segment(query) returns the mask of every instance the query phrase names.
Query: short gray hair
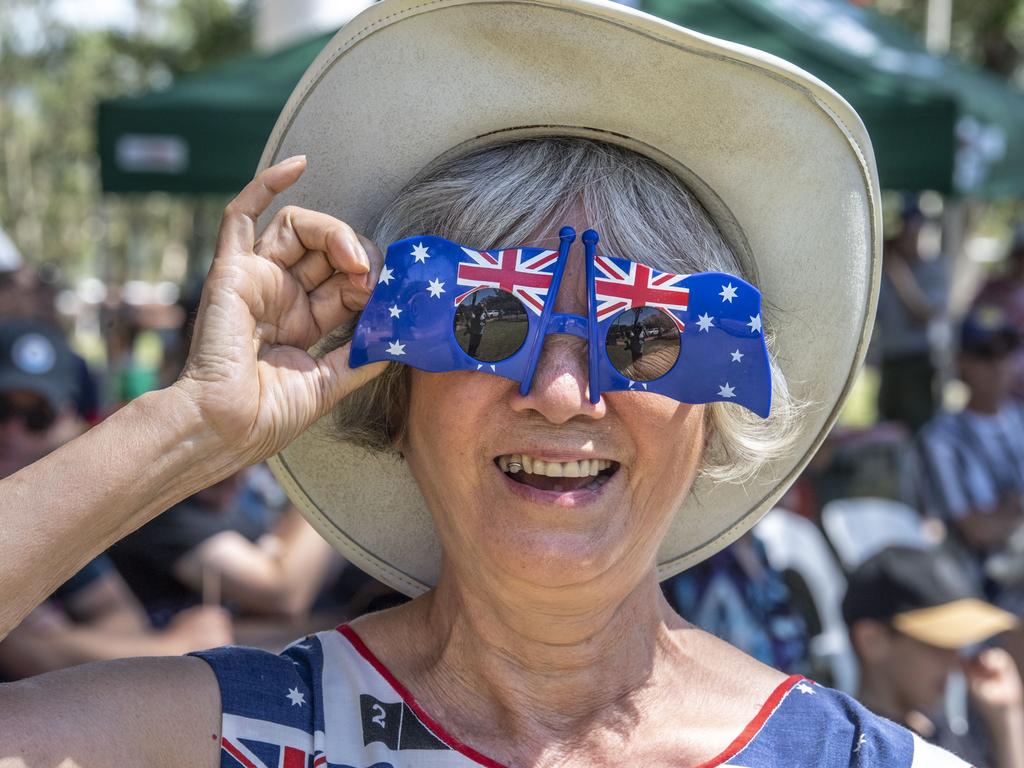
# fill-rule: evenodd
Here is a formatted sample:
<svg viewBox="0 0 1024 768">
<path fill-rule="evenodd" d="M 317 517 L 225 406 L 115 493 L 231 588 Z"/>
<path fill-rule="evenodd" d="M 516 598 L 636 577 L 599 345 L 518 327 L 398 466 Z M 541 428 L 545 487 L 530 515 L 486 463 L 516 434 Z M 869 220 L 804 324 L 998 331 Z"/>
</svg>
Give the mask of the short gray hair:
<svg viewBox="0 0 1024 768">
<path fill-rule="evenodd" d="M 602 251 L 645 263 L 660 270 L 684 274 L 711 271 L 728 272 L 757 285 L 755 265 L 743 261 L 726 243 L 707 211 L 679 178 L 649 158 L 622 147 L 588 139 L 557 137 L 520 140 L 492 146 L 440 163 L 405 187 L 379 218 L 370 236 L 380 246 L 418 234 L 432 234 L 484 250 L 524 242 L 532 233 L 546 228 L 555 233 L 572 206 L 582 204 L 589 224 L 602 234 Z M 764 420 L 737 404 L 712 402 L 707 410 L 711 436 L 701 472 L 719 481 L 742 482 L 756 474 L 762 466 L 787 450 L 793 440 L 800 406 L 792 398 L 781 371 L 771 355 L 773 397 L 771 416 Z M 393 452 L 404 427 L 409 391 L 409 368 L 392 362 L 382 374 L 337 405 L 334 416 L 339 438 L 376 451 Z M 350 326 L 332 335 L 331 348 L 343 344 L 352 336 Z M 764 333 L 772 350 L 771 330 L 766 318 Z"/>
</svg>

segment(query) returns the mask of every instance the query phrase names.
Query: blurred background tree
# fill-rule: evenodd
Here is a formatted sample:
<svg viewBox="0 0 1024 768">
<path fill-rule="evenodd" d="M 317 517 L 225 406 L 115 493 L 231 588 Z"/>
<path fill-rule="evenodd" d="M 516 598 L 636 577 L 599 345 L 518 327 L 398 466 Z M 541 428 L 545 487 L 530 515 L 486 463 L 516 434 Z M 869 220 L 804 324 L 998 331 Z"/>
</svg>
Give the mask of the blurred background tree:
<svg viewBox="0 0 1024 768">
<path fill-rule="evenodd" d="M 176 77 L 252 49 L 252 0 L 135 0 L 131 24 L 97 29 L 71 26 L 55 0 L 5 0 L 0 5 L 0 222 L 31 263 L 53 265 L 68 283 L 92 274 L 115 284 L 132 279 L 182 281 L 189 247 L 197 237 L 196 226 L 213 228 L 223 200 L 184 200 L 162 195 L 121 198 L 101 195 L 95 141 L 95 107 L 100 99 L 166 85 Z"/>
<path fill-rule="evenodd" d="M 952 29 L 950 43 L 951 53 L 1000 76 L 1021 83 L 1021 52 L 1024 48 L 1024 3 L 1019 0 L 953 0 Z M 925 28 L 928 0 L 877 0 L 863 3 L 898 18 L 912 28 L 923 33 Z"/>
</svg>

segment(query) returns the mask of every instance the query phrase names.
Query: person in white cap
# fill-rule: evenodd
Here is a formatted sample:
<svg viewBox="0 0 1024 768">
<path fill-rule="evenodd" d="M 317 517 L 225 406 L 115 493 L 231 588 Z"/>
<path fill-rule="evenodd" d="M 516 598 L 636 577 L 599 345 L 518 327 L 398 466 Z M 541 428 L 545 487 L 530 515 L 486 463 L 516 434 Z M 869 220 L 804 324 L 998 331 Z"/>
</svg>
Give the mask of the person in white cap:
<svg viewBox="0 0 1024 768">
<path fill-rule="evenodd" d="M 772 56 L 693 33 L 611 2 L 384 0 L 341 29 L 298 85 L 268 143 L 261 173 L 227 208 L 187 367 L 175 386 L 137 399 L 79 441 L 5 482 L 0 552 L 5 590 L 0 627 L 8 625 L 65 570 L 198 488 L 266 457 L 298 508 L 348 559 L 415 600 L 295 642 L 279 655 L 230 646 L 187 658 L 117 663 L 0 689 L 0 754 L 31 764 L 70 759 L 79 764 L 391 766 L 959 766 L 963 763 L 827 687 L 771 670 L 678 618 L 661 597 L 658 581 L 708 556 L 747 531 L 808 462 L 836 417 L 868 344 L 879 274 L 879 198 L 870 142 L 856 114 L 826 85 Z M 642 326 L 665 369 L 611 361 L 619 316 Z M 478 290 L 492 317 L 471 357 L 454 326 L 457 305 Z M 41 498 L 47 478 L 60 473 L 61 487 Z"/>
</svg>

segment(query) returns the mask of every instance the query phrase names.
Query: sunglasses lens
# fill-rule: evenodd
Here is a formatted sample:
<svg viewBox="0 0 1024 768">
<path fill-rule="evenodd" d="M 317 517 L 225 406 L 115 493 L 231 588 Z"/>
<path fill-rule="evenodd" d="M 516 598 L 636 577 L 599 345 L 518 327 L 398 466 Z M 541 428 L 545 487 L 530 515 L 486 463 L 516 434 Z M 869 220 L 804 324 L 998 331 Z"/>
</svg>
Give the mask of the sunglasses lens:
<svg viewBox="0 0 1024 768">
<path fill-rule="evenodd" d="M 678 359 L 680 350 L 679 329 L 665 311 L 652 307 L 622 311 L 611 323 L 606 338 L 606 352 L 613 367 L 622 375 L 636 382 L 648 382 L 661 377 L 670 371 Z"/>
<path fill-rule="evenodd" d="M 50 428 L 54 422 L 56 416 L 49 407 L 42 403 L 29 405 L 16 402 L 8 397 L 0 397 L 0 424 L 5 423 L 13 419 L 18 419 L 22 421 L 28 431 L 37 433 L 42 432 Z"/>
<path fill-rule="evenodd" d="M 506 359 L 518 351 L 526 339 L 529 323 L 526 308 L 519 299 L 510 292 L 493 288 L 483 288 L 465 297 L 456 308 L 453 329 L 456 340 L 462 350 L 470 357 L 481 362 L 496 362 Z"/>
</svg>

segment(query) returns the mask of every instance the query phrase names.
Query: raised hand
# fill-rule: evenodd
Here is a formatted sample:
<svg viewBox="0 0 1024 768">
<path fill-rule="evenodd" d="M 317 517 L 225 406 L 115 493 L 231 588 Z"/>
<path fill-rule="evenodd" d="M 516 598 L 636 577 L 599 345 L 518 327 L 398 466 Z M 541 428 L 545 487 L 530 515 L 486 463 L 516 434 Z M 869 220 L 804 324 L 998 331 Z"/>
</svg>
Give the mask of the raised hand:
<svg viewBox="0 0 1024 768">
<path fill-rule="evenodd" d="M 970 692 L 976 703 L 986 716 L 1012 709 L 1019 711 L 1024 709 L 1024 688 L 1015 663 L 1009 653 L 1001 648 L 996 647 L 983 650 L 978 656 L 965 662 L 964 669 Z"/>
<path fill-rule="evenodd" d="M 188 361 L 176 386 L 187 394 L 209 427 L 218 435 L 230 457 L 248 465 L 277 453 L 343 397 L 383 370 L 383 364 L 349 370 L 347 345 L 318 358 L 306 351 L 365 305 L 383 260 L 378 248 L 343 222 L 322 213 L 289 206 L 280 209 L 257 240 L 255 222 L 276 196 L 299 178 L 307 166 L 304 155 L 288 159 L 263 171 L 226 207 L 215 256 L 204 288 Z"/>
</svg>

